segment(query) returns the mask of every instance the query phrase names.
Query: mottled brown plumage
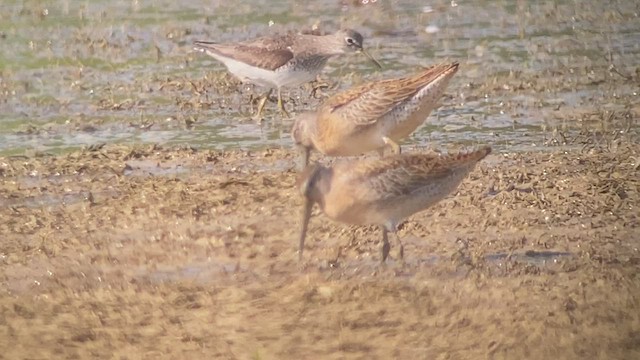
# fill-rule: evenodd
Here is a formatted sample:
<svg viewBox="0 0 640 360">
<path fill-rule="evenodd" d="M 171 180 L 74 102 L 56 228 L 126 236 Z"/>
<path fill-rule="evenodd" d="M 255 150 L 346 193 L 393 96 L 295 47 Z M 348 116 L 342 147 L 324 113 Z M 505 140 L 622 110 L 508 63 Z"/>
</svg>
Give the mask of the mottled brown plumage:
<svg viewBox="0 0 640 360">
<path fill-rule="evenodd" d="M 297 184 L 305 199 L 302 228 L 300 238 L 300 257 L 302 255 L 307 228 L 313 204 L 317 203 L 328 217 L 334 220 L 354 225 L 379 225 L 383 230 L 382 262 L 387 258 L 389 250 L 387 231 L 395 232 L 400 221 L 435 204 L 452 192 L 475 166 L 481 160 L 491 152 L 491 147 L 487 146 L 471 152 L 441 155 L 432 153 L 396 155 L 379 159 L 371 158 L 338 162 L 332 167 L 314 165 L 308 166 L 299 177 Z"/>
<path fill-rule="evenodd" d="M 204 52 L 225 64 L 228 70 L 240 80 L 271 88 L 278 88 L 278 104 L 282 112 L 287 114 L 282 104 L 281 93 L 281 88 L 285 86 L 296 86 L 314 80 L 331 57 L 350 52 L 361 51 L 379 66 L 381 65 L 363 49 L 363 36 L 356 31 L 347 29 L 338 31 L 334 34 L 321 36 L 306 34 L 289 34 L 263 37 L 242 42 L 221 44 L 213 42 L 201 41 L 195 41 L 195 49 Z M 264 105 L 264 101 L 259 105 L 258 116 Z"/>
<path fill-rule="evenodd" d="M 396 153 L 400 152 L 398 142 L 410 134 L 423 123 L 437 104 L 449 81 L 457 71 L 458 63 L 434 65 L 412 76 L 371 82 L 350 89 L 331 97 L 318 107 L 316 111 L 300 114 L 297 118 L 292 129 L 292 137 L 295 144 L 303 149 L 303 165 L 307 164 L 310 150 L 315 149 L 326 155 L 333 156 L 352 156 L 375 150 L 381 151 L 386 146 L 391 146 Z"/>
</svg>

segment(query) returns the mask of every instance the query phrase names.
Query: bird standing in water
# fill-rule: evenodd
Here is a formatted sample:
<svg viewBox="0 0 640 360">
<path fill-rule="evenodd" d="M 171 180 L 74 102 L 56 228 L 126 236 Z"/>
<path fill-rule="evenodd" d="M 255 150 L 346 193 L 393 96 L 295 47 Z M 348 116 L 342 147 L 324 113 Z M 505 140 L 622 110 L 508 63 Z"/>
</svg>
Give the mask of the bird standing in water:
<svg viewBox="0 0 640 360">
<path fill-rule="evenodd" d="M 363 36 L 355 30 L 345 29 L 329 35 L 291 34 L 261 37 L 256 39 L 232 43 L 219 43 L 204 41 L 196 41 L 194 49 L 205 53 L 220 61 L 227 67 L 228 71 L 243 81 L 270 88 L 268 93 L 261 97 L 255 118 L 260 120 L 265 103 L 273 88 L 277 88 L 278 102 L 278 107 L 285 116 L 289 117 L 282 101 L 281 88 L 288 86 L 296 86 L 314 80 L 324 67 L 330 58 L 339 55 L 352 52 L 362 52 L 379 67 L 382 66 L 363 48 Z"/>
</svg>

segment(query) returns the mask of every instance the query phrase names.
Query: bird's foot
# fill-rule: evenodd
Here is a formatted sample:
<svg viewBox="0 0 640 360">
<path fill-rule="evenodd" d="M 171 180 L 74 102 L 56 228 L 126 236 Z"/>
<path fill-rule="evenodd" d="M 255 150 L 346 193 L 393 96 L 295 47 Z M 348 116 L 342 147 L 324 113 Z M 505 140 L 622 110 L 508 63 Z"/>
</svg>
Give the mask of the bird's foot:
<svg viewBox="0 0 640 360">
<path fill-rule="evenodd" d="M 385 144 L 387 144 L 392 149 L 395 154 L 401 154 L 401 149 L 400 145 L 391 139 L 385 136 L 385 137 L 382 138 Z"/>
</svg>

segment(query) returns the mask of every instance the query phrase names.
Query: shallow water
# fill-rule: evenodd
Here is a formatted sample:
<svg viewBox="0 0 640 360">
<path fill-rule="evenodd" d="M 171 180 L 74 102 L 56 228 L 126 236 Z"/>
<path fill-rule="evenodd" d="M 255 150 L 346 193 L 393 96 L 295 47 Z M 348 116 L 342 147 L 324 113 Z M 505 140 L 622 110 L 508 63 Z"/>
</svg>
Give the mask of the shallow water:
<svg viewBox="0 0 640 360">
<path fill-rule="evenodd" d="M 249 99 L 265 90 L 231 82 L 220 63 L 190 50 L 192 41 L 202 39 L 230 41 L 309 27 L 317 23 L 326 32 L 342 27 L 353 27 L 364 33 L 369 51 L 385 65 L 383 71 L 376 71 L 363 56 L 354 55 L 332 60 L 324 73 L 324 79 L 337 82 L 335 88 L 324 91 L 329 95 L 365 80 L 400 76 L 416 70 L 420 66 L 442 61 L 459 61 L 463 65 L 446 92 L 442 107 L 405 143 L 421 145 L 493 143 L 499 149 L 520 150 L 547 145 L 565 145 L 557 134 L 606 127 L 608 121 L 621 122 L 626 130 L 637 131 L 638 93 L 638 72 L 640 53 L 640 25 L 638 4 L 629 1 L 540 3 L 521 1 L 438 2 L 406 1 L 400 2 L 368 1 L 366 5 L 355 6 L 356 1 L 315 1 L 303 6 L 293 1 L 266 1 L 235 3 L 220 1 L 91 1 L 62 0 L 56 1 L 5 1 L 0 7 L 0 155 L 23 154 L 27 151 L 62 152 L 99 143 L 157 143 L 221 149 L 291 146 L 288 130 L 292 120 L 279 118 L 273 103 L 268 104 L 267 120 L 259 125 L 249 119 Z M 314 108 L 319 101 L 308 97 L 309 87 L 286 90 L 294 113 Z"/>
</svg>

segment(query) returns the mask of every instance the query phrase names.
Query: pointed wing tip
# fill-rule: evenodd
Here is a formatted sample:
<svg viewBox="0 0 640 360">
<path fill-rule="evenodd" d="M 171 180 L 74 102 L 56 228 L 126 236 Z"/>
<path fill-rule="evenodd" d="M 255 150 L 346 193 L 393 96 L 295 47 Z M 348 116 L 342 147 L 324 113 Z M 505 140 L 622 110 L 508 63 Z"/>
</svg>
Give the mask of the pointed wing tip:
<svg viewBox="0 0 640 360">
<path fill-rule="evenodd" d="M 466 161 L 470 160 L 477 163 L 487 157 L 492 151 L 492 147 L 488 145 L 486 145 L 470 152 L 464 153 L 459 154 L 459 160 Z"/>
<path fill-rule="evenodd" d="M 193 49 L 197 51 L 207 51 L 205 50 L 213 49 L 216 44 L 217 46 L 217 43 L 209 41 L 194 41 L 193 44 Z"/>
<path fill-rule="evenodd" d="M 481 160 L 487 156 L 492 153 L 493 150 L 491 146 L 490 145 L 486 145 L 475 151 L 479 153 L 480 153 L 482 157 L 479 159 Z"/>
<path fill-rule="evenodd" d="M 443 63 L 439 65 L 442 67 L 442 71 L 446 73 L 455 73 L 458 71 L 460 64 L 459 62 L 455 61 L 451 63 Z"/>
<path fill-rule="evenodd" d="M 428 70 L 433 70 L 439 68 L 445 70 L 454 69 L 458 69 L 460 65 L 460 61 L 454 61 L 452 62 L 443 62 L 432 65 L 426 66 L 421 66 L 423 70 L 430 71 Z"/>
<path fill-rule="evenodd" d="M 492 146 L 486 145 L 479 148 L 469 151 L 463 151 L 456 153 L 450 153 L 447 155 L 436 156 L 436 159 L 445 163 L 462 165 L 463 164 L 475 164 L 479 162 L 488 156 L 492 151 Z"/>
<path fill-rule="evenodd" d="M 469 157 L 478 158 L 479 161 L 489 155 L 492 151 L 492 147 L 489 145 L 484 145 L 480 147 L 468 152 L 464 152 L 460 154 L 461 156 L 465 157 Z"/>
<path fill-rule="evenodd" d="M 427 81 L 429 83 L 436 79 L 444 76 L 447 77 L 453 76 L 459 70 L 460 63 L 456 61 L 454 62 L 444 62 L 429 66 L 423 66 L 422 71 L 417 74 L 415 78 L 423 79 L 423 81 Z"/>
</svg>

